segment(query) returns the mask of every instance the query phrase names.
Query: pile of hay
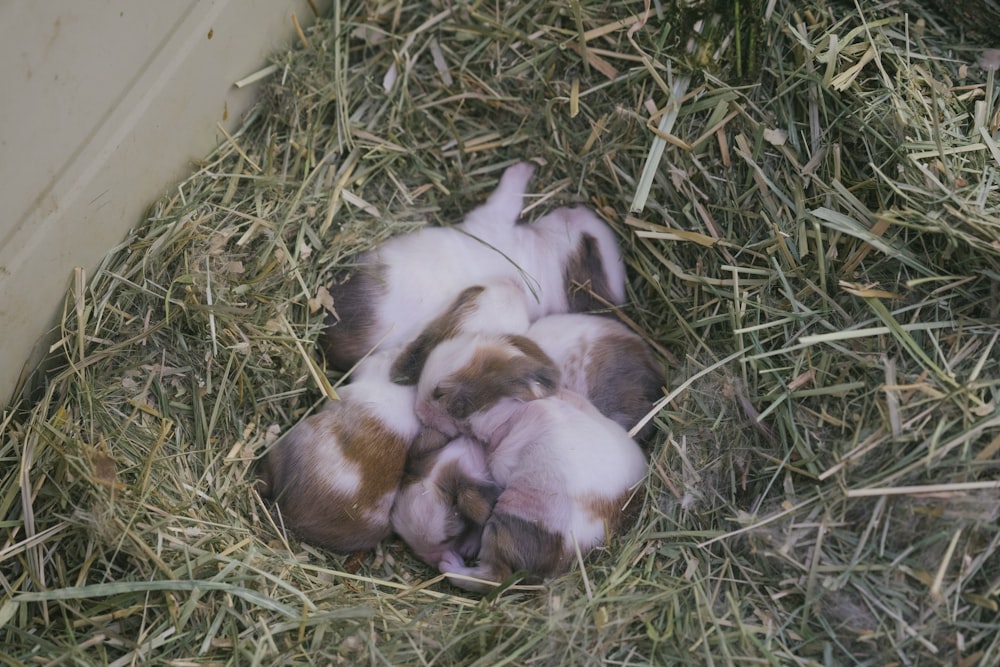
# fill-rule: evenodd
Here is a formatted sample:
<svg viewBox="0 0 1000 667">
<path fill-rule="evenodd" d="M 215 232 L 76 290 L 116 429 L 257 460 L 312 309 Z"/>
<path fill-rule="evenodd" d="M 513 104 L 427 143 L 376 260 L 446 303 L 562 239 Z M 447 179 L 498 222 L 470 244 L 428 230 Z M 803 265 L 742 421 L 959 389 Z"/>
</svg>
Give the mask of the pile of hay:
<svg viewBox="0 0 1000 667">
<path fill-rule="evenodd" d="M 1000 661 L 1000 474 L 1000 156 L 995 65 L 943 18 L 910 3 L 701 2 L 692 11 L 599 0 L 529 2 L 342 2 L 275 62 L 267 93 L 241 131 L 206 159 L 195 175 L 152 207 L 147 218 L 67 298 L 50 374 L 35 377 L 35 398 L 4 414 L 0 459 L 0 643 L 4 664 L 359 664 L 470 665 L 825 664 L 988 665 Z M 630 273 L 628 316 L 671 364 L 641 516 L 632 530 L 544 589 L 470 598 L 439 578 L 393 539 L 371 554 L 340 557 L 286 536 L 254 491 L 254 465 L 269 443 L 322 401 L 327 380 L 313 344 L 330 301 L 322 286 L 359 250 L 418 225 L 454 223 L 492 188 L 503 167 L 524 157 L 541 160 L 532 215 L 561 203 L 586 201 L 620 233 Z"/>
</svg>

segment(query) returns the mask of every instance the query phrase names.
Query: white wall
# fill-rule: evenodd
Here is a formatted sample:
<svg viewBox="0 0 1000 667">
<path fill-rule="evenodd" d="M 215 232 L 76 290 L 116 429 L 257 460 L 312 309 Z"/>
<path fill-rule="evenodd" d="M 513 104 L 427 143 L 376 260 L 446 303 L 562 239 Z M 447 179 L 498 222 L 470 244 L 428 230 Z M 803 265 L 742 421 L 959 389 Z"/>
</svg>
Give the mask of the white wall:
<svg viewBox="0 0 1000 667">
<path fill-rule="evenodd" d="M 312 21 L 313 12 L 304 0 L 5 0 L 0 5 L 0 319 L 4 343 L 0 347 L 0 407 L 6 405 L 21 376 L 32 369 L 44 347 L 77 265 L 90 271 L 142 216 L 146 207 L 190 172 L 192 160 L 205 156 L 222 138 L 217 121 L 233 131 L 258 90 L 256 85 L 237 90 L 232 83 L 262 68 L 270 54 L 294 40 L 293 11 L 304 26 Z"/>
</svg>

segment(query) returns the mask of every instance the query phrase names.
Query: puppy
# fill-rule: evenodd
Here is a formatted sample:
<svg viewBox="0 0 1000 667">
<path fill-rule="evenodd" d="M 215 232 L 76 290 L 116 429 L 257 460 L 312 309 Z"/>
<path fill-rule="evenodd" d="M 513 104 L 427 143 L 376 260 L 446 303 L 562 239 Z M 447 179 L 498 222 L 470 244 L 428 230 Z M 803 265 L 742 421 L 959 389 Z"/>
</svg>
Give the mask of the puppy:
<svg viewBox="0 0 1000 667">
<path fill-rule="evenodd" d="M 624 301 L 625 270 L 613 231 L 590 210 L 583 208 L 559 208 L 530 224 L 517 224 L 526 188 L 535 168 L 531 163 L 522 162 L 509 167 L 486 202 L 469 213 L 461 223 L 452 227 L 429 227 L 392 239 L 358 257 L 355 267 L 337 274 L 329 288 L 336 313 L 329 315 L 319 341 L 331 366 L 345 371 L 381 340 L 387 346 L 405 345 L 414 338 L 466 288 L 505 279 L 514 280 L 528 300 L 530 320 L 551 313 L 588 310 L 596 305 L 590 291 L 618 305 Z"/>
<path fill-rule="evenodd" d="M 588 398 L 599 411 L 626 429 L 631 429 L 647 414 L 662 393 L 664 370 L 642 338 L 622 323 L 608 317 L 584 314 L 557 314 L 541 318 L 531 324 L 524 335 L 534 341 L 554 361 L 561 371 L 562 386 Z M 636 435 L 639 441 L 647 440 L 655 428 L 650 422 Z"/>
<path fill-rule="evenodd" d="M 415 385 L 428 355 L 440 342 L 464 333 L 524 333 L 529 325 L 528 301 L 516 280 L 508 278 L 500 278 L 492 282 L 467 288 L 461 292 L 445 311 L 429 322 L 422 332 L 407 345 L 395 360 L 392 374 L 395 382 Z"/>
<path fill-rule="evenodd" d="M 414 408 L 415 388 L 391 382 L 390 367 L 398 355 L 398 349 L 374 353 L 357 366 L 351 383 L 339 390 L 340 400 L 328 402 L 322 410 L 297 424 L 276 443 L 267 454 L 260 485 L 261 493 L 274 499 L 285 526 L 306 541 L 345 553 L 372 548 L 391 532 L 389 515 L 403 475 L 407 452 L 421 430 Z"/>
<path fill-rule="evenodd" d="M 487 467 L 495 483 L 502 489 L 482 532 L 478 563 L 468 567 L 463 553 L 446 549 L 439 565 L 457 587 L 483 592 L 517 572 L 524 572 L 529 583 L 566 572 L 577 550 L 584 556 L 624 524 L 626 505 L 646 473 L 646 460 L 640 448 L 620 425 L 605 417 L 582 396 L 559 387 L 559 370 L 537 345 L 520 336 L 463 335 L 443 342 L 430 353 L 417 387 L 417 413 L 423 422 L 444 433 L 460 433 L 477 439 L 485 445 Z"/>
<path fill-rule="evenodd" d="M 471 439 L 460 437 L 449 441 L 444 447 L 423 451 L 411 457 L 403 483 L 397 495 L 390 518 L 393 529 L 424 562 L 439 569 L 443 558 L 472 559 L 478 555 L 483 528 L 500 493 L 500 488 L 488 473 L 483 445 Z"/>
</svg>

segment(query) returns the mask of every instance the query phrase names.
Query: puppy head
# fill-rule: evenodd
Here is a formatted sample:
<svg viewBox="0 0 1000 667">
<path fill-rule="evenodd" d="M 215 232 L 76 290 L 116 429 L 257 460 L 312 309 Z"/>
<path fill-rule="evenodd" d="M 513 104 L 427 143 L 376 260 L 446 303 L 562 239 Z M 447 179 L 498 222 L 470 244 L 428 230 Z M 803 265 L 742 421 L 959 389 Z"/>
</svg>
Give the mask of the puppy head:
<svg viewBox="0 0 1000 667">
<path fill-rule="evenodd" d="M 428 357 L 417 388 L 416 414 L 424 423 L 449 435 L 457 435 L 472 414 L 484 412 L 502 400 L 529 401 L 552 395 L 558 390 L 561 377 L 555 363 L 532 341 L 520 335 L 466 334 L 444 341 L 434 349 Z"/>
<path fill-rule="evenodd" d="M 423 561 L 436 567 L 446 551 L 454 551 L 472 559 L 478 554 L 482 527 L 488 519 L 500 490 L 488 475 L 485 458 L 480 444 L 466 437 L 450 441 L 446 446 L 420 458 L 407 474 L 397 496 L 391 515 L 392 527 Z"/>
<path fill-rule="evenodd" d="M 523 333 L 529 325 L 527 302 L 525 295 L 518 282 L 507 278 L 498 278 L 482 285 L 471 286 L 462 291 L 445 311 L 429 323 L 424 329 L 397 357 L 392 372 L 394 381 L 401 384 L 416 384 L 427 357 L 434 348 L 442 342 L 463 333 Z"/>
</svg>

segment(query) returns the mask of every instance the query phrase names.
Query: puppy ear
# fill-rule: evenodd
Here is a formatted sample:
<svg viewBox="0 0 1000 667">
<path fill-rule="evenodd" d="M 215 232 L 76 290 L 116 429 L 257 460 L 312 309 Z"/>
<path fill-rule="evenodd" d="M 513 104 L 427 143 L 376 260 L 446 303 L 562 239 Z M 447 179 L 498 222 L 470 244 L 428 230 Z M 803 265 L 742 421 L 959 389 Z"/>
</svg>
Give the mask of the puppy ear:
<svg viewBox="0 0 1000 667">
<path fill-rule="evenodd" d="M 610 286 L 597 239 L 592 235 L 583 233 L 574 254 L 568 259 L 564 274 L 564 283 L 570 312 L 582 312 L 601 309 L 603 305 L 596 295 L 610 301 L 615 300 Z"/>
<path fill-rule="evenodd" d="M 413 385 L 417 383 L 428 356 L 438 344 L 455 336 L 461 331 L 461 327 L 468 314 L 476 309 L 476 299 L 486 288 L 477 285 L 467 288 L 461 292 L 444 313 L 432 320 L 425 328 L 397 357 L 391 369 L 391 376 L 394 383 L 404 385 Z"/>
<path fill-rule="evenodd" d="M 461 515 L 478 526 L 483 526 L 489 518 L 501 490 L 497 484 L 467 481 L 459 484 L 454 498 L 455 505 Z"/>
<path fill-rule="evenodd" d="M 507 337 L 508 342 L 522 352 L 525 356 L 518 359 L 510 368 L 515 379 L 514 396 L 523 400 L 533 400 L 546 397 L 555 394 L 561 384 L 561 373 L 553 360 L 533 341 L 523 336 L 512 335 Z"/>
<path fill-rule="evenodd" d="M 407 456 L 410 461 L 415 461 L 420 458 L 436 453 L 443 447 L 448 444 L 449 438 L 443 433 L 431 428 L 422 428 L 411 446 Z"/>
</svg>

